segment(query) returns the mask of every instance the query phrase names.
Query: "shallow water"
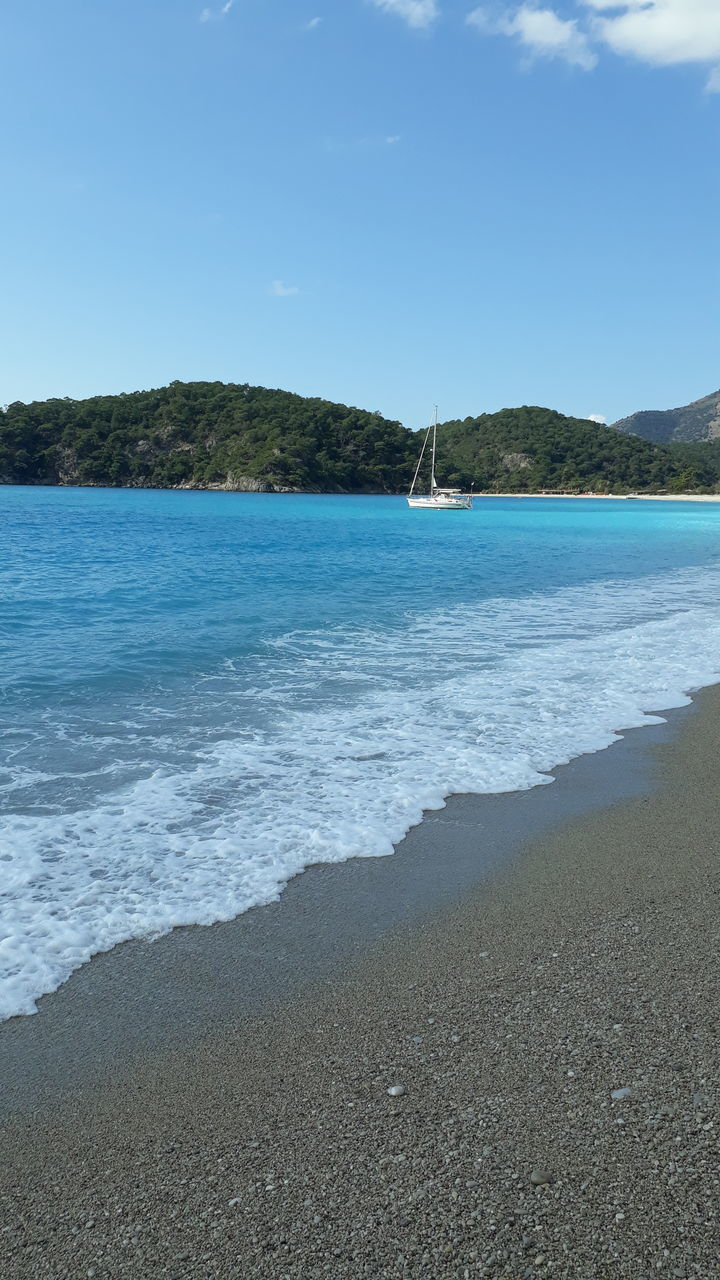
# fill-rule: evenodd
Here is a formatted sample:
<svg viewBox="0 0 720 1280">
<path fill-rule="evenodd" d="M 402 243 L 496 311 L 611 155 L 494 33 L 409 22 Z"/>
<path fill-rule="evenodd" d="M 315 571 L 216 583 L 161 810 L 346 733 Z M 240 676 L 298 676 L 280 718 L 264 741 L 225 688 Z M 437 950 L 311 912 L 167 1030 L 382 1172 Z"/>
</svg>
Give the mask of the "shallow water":
<svg viewBox="0 0 720 1280">
<path fill-rule="evenodd" d="M 0 1017 L 33 1010 L 36 996 L 53 989 L 89 956 L 126 938 L 153 935 L 181 923 L 210 923 L 273 899 L 291 876 L 313 862 L 388 854 L 408 828 L 452 791 L 508 791 L 547 782 L 546 771 L 578 754 L 607 747 L 621 729 L 650 722 L 650 713 L 685 703 L 687 690 L 720 680 L 720 504 L 481 499 L 471 514 L 409 511 L 403 499 L 5 488 L 0 491 L 6 545 L 0 572 L 2 701 L 0 756 L 1 839 Z"/>
</svg>

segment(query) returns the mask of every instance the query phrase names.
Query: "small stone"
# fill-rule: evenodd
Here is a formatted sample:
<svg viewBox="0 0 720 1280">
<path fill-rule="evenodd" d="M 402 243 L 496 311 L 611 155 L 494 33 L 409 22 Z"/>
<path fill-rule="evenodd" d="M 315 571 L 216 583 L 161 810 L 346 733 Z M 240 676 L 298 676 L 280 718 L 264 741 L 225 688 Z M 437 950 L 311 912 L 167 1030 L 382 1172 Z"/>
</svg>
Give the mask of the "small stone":
<svg viewBox="0 0 720 1280">
<path fill-rule="evenodd" d="M 233 1207 L 237 1206 L 240 1202 L 240 1197 L 229 1199 L 228 1203 L 228 1207 Z"/>
<path fill-rule="evenodd" d="M 534 1245 L 534 1240 L 532 1236 L 528 1234 L 524 1234 L 521 1239 L 521 1247 L 526 1251 L 531 1249 Z"/>
<path fill-rule="evenodd" d="M 538 1186 L 550 1184 L 553 1180 L 553 1172 L 545 1169 L 534 1169 L 530 1175 L 530 1181 L 533 1185 Z"/>
<path fill-rule="evenodd" d="M 624 1099 L 632 1095 L 632 1089 L 628 1087 L 623 1087 L 611 1091 L 611 1098 L 616 1101 Z"/>
<path fill-rule="evenodd" d="M 545 1261 L 545 1254 L 540 1253 L 535 1256 L 534 1261 L 534 1265 L 538 1266 L 542 1265 Z"/>
<path fill-rule="evenodd" d="M 397 1084 L 389 1087 L 387 1090 L 387 1094 L 391 1097 L 398 1097 L 404 1095 L 406 1091 L 405 1086 L 401 1084 Z"/>
</svg>

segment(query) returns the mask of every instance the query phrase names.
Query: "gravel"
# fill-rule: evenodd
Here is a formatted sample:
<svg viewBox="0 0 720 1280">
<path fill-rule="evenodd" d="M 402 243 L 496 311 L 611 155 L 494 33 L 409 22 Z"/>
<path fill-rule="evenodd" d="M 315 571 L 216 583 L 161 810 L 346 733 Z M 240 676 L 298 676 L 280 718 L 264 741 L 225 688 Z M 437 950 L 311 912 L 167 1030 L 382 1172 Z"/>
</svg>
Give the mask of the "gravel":
<svg viewBox="0 0 720 1280">
<path fill-rule="evenodd" d="M 497 1277 L 650 1280 L 651 1276 L 720 1278 L 717 1015 L 720 971 L 718 896 L 720 889 L 716 803 L 720 754 L 720 695 L 712 689 L 677 739 L 658 749 L 658 791 L 574 822 L 526 848 L 514 868 L 458 907 L 369 952 L 358 967 L 270 1017 L 238 1020 L 182 1053 L 148 1056 L 111 1087 L 67 1093 L 55 1109 L 28 1113 L 3 1128 L 2 1141 L 0 1247 L 2 1280 L 145 1280 L 145 1276 L 205 1280 L 335 1280 Z"/>
</svg>

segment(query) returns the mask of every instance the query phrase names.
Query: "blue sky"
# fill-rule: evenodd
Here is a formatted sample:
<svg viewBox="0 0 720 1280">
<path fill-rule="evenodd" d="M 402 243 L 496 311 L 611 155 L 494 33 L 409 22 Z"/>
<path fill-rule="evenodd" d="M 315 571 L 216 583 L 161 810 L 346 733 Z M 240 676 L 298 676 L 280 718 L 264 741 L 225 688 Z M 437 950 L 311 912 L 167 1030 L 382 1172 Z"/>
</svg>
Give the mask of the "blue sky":
<svg viewBox="0 0 720 1280">
<path fill-rule="evenodd" d="M 242 0 L 208 5 L 180 0 L 7 0 L 0 13 L 3 197 L 0 206 L 0 402 L 127 391 L 187 379 L 217 379 L 275 386 L 370 408 L 418 427 L 437 401 L 443 419 L 529 402 L 613 420 L 638 408 L 676 406 L 720 386 L 720 0 L 569 0 L 552 5 L 478 5 L 458 0 Z"/>
</svg>

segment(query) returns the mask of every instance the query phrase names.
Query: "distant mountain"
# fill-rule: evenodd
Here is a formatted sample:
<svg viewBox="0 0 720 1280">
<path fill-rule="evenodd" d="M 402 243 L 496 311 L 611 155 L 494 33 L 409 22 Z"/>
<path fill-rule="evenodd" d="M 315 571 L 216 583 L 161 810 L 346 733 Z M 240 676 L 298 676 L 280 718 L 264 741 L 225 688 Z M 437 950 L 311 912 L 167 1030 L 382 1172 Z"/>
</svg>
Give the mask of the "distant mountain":
<svg viewBox="0 0 720 1280">
<path fill-rule="evenodd" d="M 687 405 L 675 409 L 639 411 L 612 424 L 614 428 L 626 434 L 631 434 L 661 445 L 673 442 L 691 442 L 708 441 L 720 438 L 720 390 Z"/>
<path fill-rule="evenodd" d="M 174 382 L 161 389 L 81 400 L 55 399 L 27 404 L 16 402 L 0 410 L 0 484 L 215 489 L 264 492 L 400 493 L 408 490 L 420 451 L 420 435 L 380 414 L 283 391 L 241 384 Z M 712 444 L 661 446 L 629 434 L 532 405 L 445 423 L 439 427 L 436 475 L 440 483 L 486 492 L 591 491 L 611 492 L 710 489 L 720 484 L 720 451 Z"/>
</svg>

